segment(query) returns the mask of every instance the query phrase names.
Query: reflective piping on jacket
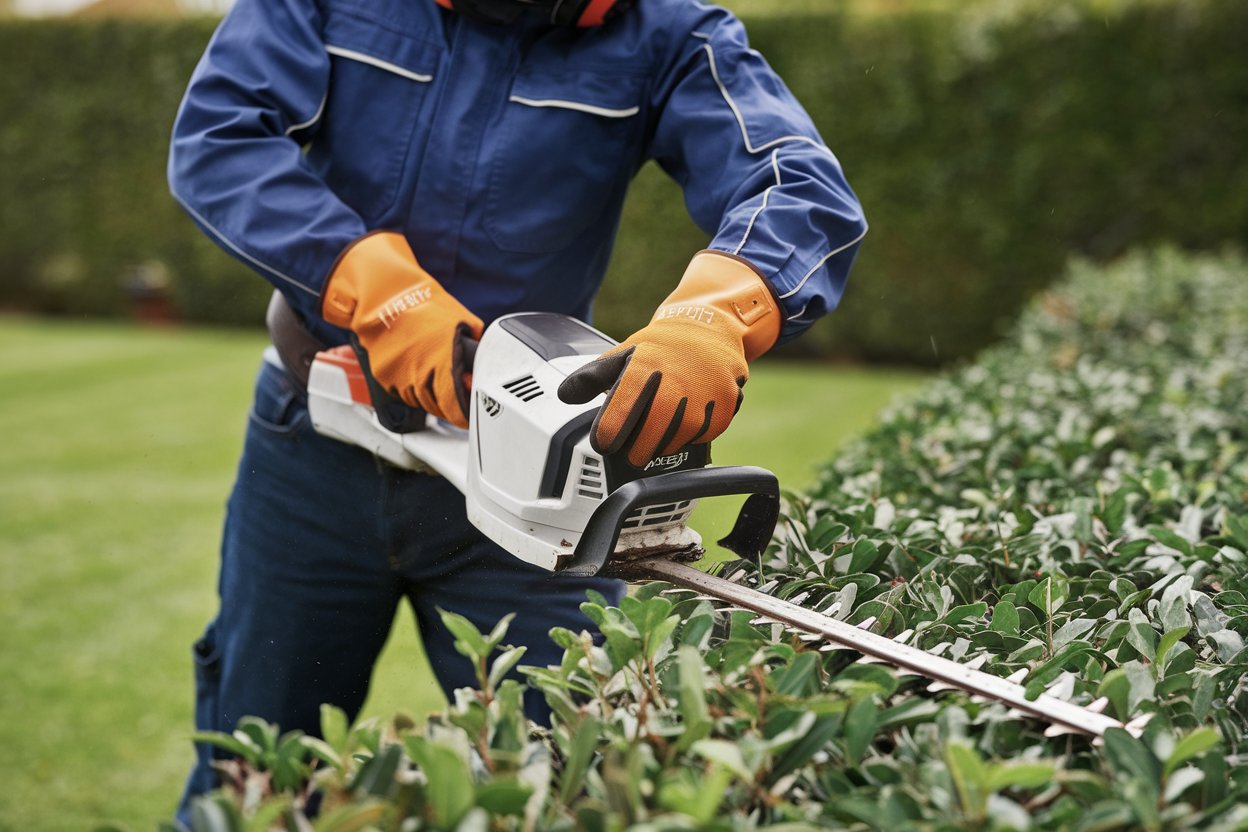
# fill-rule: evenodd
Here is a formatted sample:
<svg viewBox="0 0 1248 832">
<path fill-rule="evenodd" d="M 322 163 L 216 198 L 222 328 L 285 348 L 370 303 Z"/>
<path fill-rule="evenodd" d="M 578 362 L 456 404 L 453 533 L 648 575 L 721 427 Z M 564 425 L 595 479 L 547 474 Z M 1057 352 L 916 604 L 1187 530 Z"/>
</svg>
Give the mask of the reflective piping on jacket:
<svg viewBox="0 0 1248 832">
<path fill-rule="evenodd" d="M 771 191 L 775 188 L 781 186 L 781 177 L 778 165 L 778 154 L 779 150 L 778 148 L 772 152 L 772 164 L 775 175 L 776 181 L 774 185 L 768 187 L 764 192 L 761 204 L 751 217 L 746 230 L 739 244 L 733 253 L 739 255 L 745 245 L 758 217 L 767 206 Z"/>
<path fill-rule="evenodd" d="M 783 136 L 756 147 L 752 143 L 742 113 L 721 79 L 718 70 L 713 45 L 708 42 L 703 47 L 707 54 L 711 73 L 721 95 L 737 120 L 747 151 L 753 154 L 760 153 L 777 145 L 792 142 L 806 143 L 832 156 L 831 150 L 821 142 L 810 137 L 798 135 Z M 693 36 L 709 41 L 711 35 L 701 32 L 692 32 Z"/>
<path fill-rule="evenodd" d="M 314 296 L 319 296 L 320 293 L 297 280 L 266 264 L 247 253 L 227 237 L 195 210 L 177 193 L 173 192 L 174 198 L 183 208 L 224 245 L 243 259 L 266 272 Z"/>
<path fill-rule="evenodd" d="M 802 279 L 794 288 L 787 292 L 779 295 L 779 299 L 786 299 L 798 292 L 813 275 L 816 272 L 829 260 L 833 257 L 861 241 L 865 236 L 869 228 L 865 224 L 862 233 L 852 240 L 830 252 L 819 261 Z M 800 313 L 788 319 L 793 320 L 806 310 L 804 306 Z"/>
<path fill-rule="evenodd" d="M 332 45 L 326 45 L 325 49 L 327 53 L 373 66 L 411 80 L 423 83 L 427 83 L 433 81 L 433 76 L 414 72 L 394 64 L 360 52 Z"/>
<path fill-rule="evenodd" d="M 569 109 L 611 118 L 626 118 L 637 114 L 641 111 L 639 106 L 623 109 L 610 109 L 572 101 L 556 99 L 531 99 L 514 95 L 508 100 L 532 107 L 545 107 Z"/>
<path fill-rule="evenodd" d="M 306 121 L 293 125 L 286 129 L 285 135 L 289 136 L 296 132 L 310 127 L 319 121 L 324 111 L 327 102 L 328 94 L 322 98 L 322 99 L 314 115 Z"/>
</svg>

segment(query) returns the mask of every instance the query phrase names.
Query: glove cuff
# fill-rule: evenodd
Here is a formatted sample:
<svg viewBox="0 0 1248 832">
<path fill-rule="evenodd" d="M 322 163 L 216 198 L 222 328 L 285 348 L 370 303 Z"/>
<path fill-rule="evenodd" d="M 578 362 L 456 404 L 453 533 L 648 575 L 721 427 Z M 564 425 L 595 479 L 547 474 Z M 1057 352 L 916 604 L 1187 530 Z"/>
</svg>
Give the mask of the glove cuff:
<svg viewBox="0 0 1248 832">
<path fill-rule="evenodd" d="M 397 232 L 379 231 L 360 237 L 344 250 L 333 267 L 322 294 L 321 305 L 322 316 L 329 323 L 343 328 L 356 329 L 353 325 L 365 286 L 369 286 L 369 294 L 401 295 L 404 290 L 426 282 L 434 282 L 432 277 L 419 265 L 405 237 Z"/>
<path fill-rule="evenodd" d="M 779 305 L 769 284 L 747 260 L 721 252 L 705 250 L 694 256 L 679 284 L 659 308 L 653 318 L 654 322 L 679 318 L 690 319 L 733 334 L 739 338 L 745 359 L 751 361 L 768 351 L 778 341 L 782 323 Z"/>
</svg>

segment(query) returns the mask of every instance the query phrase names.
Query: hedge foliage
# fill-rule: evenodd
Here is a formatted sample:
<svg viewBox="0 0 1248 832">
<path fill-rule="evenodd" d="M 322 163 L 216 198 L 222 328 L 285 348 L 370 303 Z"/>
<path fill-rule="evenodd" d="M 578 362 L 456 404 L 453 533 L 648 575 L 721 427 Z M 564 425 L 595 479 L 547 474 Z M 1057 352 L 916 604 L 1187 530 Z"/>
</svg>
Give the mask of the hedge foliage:
<svg viewBox="0 0 1248 832">
<path fill-rule="evenodd" d="M 593 598 L 583 607 L 606 635 L 600 647 L 585 633 L 551 631 L 566 653 L 559 667 L 521 669 L 555 711 L 549 731 L 523 723 L 520 684 L 505 675 L 522 661 L 523 649 L 506 647 L 506 620 L 488 636 L 451 613 L 443 617 L 481 681 L 421 727 L 404 718 L 349 727 L 342 713 L 325 708 L 321 740 L 246 719 L 234 734 L 202 736 L 225 750 L 226 789 L 196 804 L 196 832 L 303 827 L 314 792 L 322 795 L 316 829 L 784 830 L 1240 830 L 1248 823 L 1248 648 L 1248 263 L 1239 257 L 1189 258 L 1164 249 L 1105 269 L 1077 266 L 1060 286 L 1032 306 L 1008 342 L 891 411 L 876 430 L 833 462 L 818 494 L 792 499 L 776 543 L 759 563 L 729 563 L 724 572 L 782 597 L 1006 677 L 1022 670 L 1026 687 L 1086 704 L 1101 696 L 1120 720 L 1151 716 L 1140 736 L 1110 728 L 1100 746 L 1080 736 L 1045 737 L 1044 726 L 959 692 L 928 692 L 927 682 L 838 651 L 819 651 L 782 627 L 752 622 L 750 612 L 721 612 L 693 593 L 648 583 L 614 609 Z"/>
<path fill-rule="evenodd" d="M 873 358 L 929 362 L 968 355 L 998 335 L 998 325 L 1059 270 L 1070 252 L 1101 260 L 1143 241 L 1167 240 L 1191 249 L 1248 241 L 1248 158 L 1241 146 L 1248 129 L 1248 6 L 1237 0 L 1099 3 L 1072 0 L 1003 18 L 974 14 L 900 14 L 859 17 L 805 13 L 749 20 L 752 38 L 808 106 L 862 199 L 872 227 L 840 313 L 817 327 L 796 349 Z M 169 130 L 186 80 L 212 29 L 212 20 L 178 22 L 0 21 L 0 283 L 0 305 L 79 313 L 123 313 L 127 287 L 158 284 L 167 273 L 177 309 L 190 320 L 256 323 L 262 314 L 266 286 L 204 239 L 167 196 L 163 169 Z M 686 218 L 678 189 L 651 168 L 637 182 L 597 317 L 604 329 L 621 336 L 645 320 L 705 239 Z"/>
</svg>

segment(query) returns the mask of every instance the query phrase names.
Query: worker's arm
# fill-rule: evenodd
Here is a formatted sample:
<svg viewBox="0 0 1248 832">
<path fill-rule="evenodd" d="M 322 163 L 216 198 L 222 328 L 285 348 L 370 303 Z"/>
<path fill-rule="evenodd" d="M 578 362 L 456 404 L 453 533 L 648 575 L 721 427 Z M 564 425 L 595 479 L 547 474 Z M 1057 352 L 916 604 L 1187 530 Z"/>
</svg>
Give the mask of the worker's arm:
<svg viewBox="0 0 1248 832">
<path fill-rule="evenodd" d="M 694 442 L 709 442 L 725 430 L 739 408 L 750 362 L 779 342 L 794 337 L 837 304 L 866 225 L 857 200 L 807 114 L 759 54 L 749 49 L 742 26 L 730 13 L 700 5 L 698 15 L 655 90 L 653 132 L 648 151 L 682 187 L 693 220 L 714 237 L 708 249 L 695 256 L 681 281 L 657 310 L 650 324 L 595 361 L 569 376 L 558 392 L 567 401 L 586 401 L 606 391 L 608 398 L 595 421 L 591 441 L 600 452 L 624 452 L 635 467 Z"/>
<path fill-rule="evenodd" d="M 722 9 L 704 8 L 676 53 L 669 69 L 655 89 L 657 118 L 648 152 L 682 186 L 690 215 L 713 238 L 708 248 L 748 260 L 775 293 L 782 310 L 781 342 L 791 339 L 838 304 L 850 268 L 867 228 L 860 204 L 847 183 L 838 160 L 824 142 L 807 113 L 759 53 L 749 47 L 741 22 Z"/>
<path fill-rule="evenodd" d="M 199 226 L 221 246 L 272 282 L 308 321 L 319 320 L 322 289 L 339 255 L 366 232 L 365 223 L 311 170 L 300 146 L 321 118 L 329 83 L 330 61 L 322 35 L 323 23 L 317 5 L 309 0 L 238 0 L 215 34 L 192 77 L 174 127 L 168 170 L 171 191 Z"/>
</svg>

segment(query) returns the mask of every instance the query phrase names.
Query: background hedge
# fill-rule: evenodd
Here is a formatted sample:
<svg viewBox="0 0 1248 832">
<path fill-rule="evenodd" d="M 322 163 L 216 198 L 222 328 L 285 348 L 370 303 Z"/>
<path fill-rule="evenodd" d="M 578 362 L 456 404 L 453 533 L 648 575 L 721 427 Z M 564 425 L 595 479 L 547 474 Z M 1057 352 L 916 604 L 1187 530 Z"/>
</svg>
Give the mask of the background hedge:
<svg viewBox="0 0 1248 832">
<path fill-rule="evenodd" d="M 1192 249 L 1248 242 L 1248 158 L 1241 146 L 1248 129 L 1248 5 L 1234 0 L 1124 3 L 1107 12 L 1070 4 L 1011 16 L 916 14 L 857 17 L 809 13 L 747 20 L 753 39 L 810 109 L 866 206 L 872 229 L 839 313 L 790 349 L 873 359 L 931 362 L 967 355 L 986 343 L 1071 253 L 1107 259 L 1138 243 L 1164 239 Z M 0 24 L 0 253 L 0 305 L 77 314 L 122 314 L 128 305 L 126 288 L 167 282 L 178 313 L 197 322 L 259 322 L 268 286 L 204 239 L 168 197 L 163 174 L 167 139 L 181 91 L 215 23 L 195 21 L 6 21 Z M 686 218 L 677 188 L 650 168 L 637 181 L 598 316 L 604 329 L 621 336 L 644 320 L 704 239 Z"/>
</svg>

